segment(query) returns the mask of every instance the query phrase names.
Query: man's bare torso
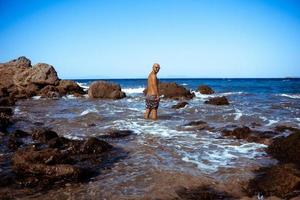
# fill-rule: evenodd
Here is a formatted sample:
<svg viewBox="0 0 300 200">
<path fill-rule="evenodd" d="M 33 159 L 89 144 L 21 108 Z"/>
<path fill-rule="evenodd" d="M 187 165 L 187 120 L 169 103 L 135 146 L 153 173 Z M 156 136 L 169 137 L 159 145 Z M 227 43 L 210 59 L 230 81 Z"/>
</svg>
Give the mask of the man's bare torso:
<svg viewBox="0 0 300 200">
<path fill-rule="evenodd" d="M 156 74 L 155 74 L 152 72 L 151 72 L 148 77 L 148 84 L 147 95 L 154 95 L 159 96 L 158 89 L 158 80 Z"/>
</svg>

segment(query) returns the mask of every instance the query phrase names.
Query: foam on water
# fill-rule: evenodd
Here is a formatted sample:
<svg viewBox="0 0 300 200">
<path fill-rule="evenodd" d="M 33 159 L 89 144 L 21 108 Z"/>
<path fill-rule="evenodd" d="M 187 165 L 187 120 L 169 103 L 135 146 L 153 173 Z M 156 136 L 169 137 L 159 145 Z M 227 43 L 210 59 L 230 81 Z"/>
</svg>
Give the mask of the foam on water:
<svg viewBox="0 0 300 200">
<path fill-rule="evenodd" d="M 84 83 L 76 82 L 80 87 L 84 89 L 84 91 L 87 91 L 89 88 L 90 87 L 86 84 L 88 83 Z"/>
<path fill-rule="evenodd" d="M 78 98 L 71 94 L 69 95 L 63 96 L 63 99 L 67 100 L 68 99 L 74 99 Z"/>
<path fill-rule="evenodd" d="M 236 108 L 235 109 L 236 113 L 235 111 L 235 116 L 234 120 L 238 120 L 242 117 L 243 113 L 241 112 L 242 111 Z"/>
<path fill-rule="evenodd" d="M 135 88 L 124 88 L 121 90 L 127 94 L 139 94 L 143 93 L 143 92 L 145 88 L 143 87 L 139 87 Z"/>
<path fill-rule="evenodd" d="M 296 99 L 300 99 L 300 94 L 279 94 L 279 96 L 291 98 Z"/>
<path fill-rule="evenodd" d="M 89 113 L 96 113 L 99 111 L 95 108 L 90 108 L 85 110 L 79 115 L 81 116 L 85 115 Z"/>
<path fill-rule="evenodd" d="M 41 96 L 33 96 L 32 99 L 37 100 L 41 99 Z"/>
<path fill-rule="evenodd" d="M 274 120 L 270 119 L 268 124 L 266 124 L 266 126 L 270 126 L 278 122 L 278 120 Z"/>
</svg>

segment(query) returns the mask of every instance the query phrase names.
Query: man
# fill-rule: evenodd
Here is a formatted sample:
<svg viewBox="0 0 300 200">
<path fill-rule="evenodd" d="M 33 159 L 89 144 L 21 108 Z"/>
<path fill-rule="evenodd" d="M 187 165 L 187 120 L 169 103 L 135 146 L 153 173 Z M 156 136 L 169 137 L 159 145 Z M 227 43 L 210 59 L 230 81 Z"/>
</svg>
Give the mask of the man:
<svg viewBox="0 0 300 200">
<path fill-rule="evenodd" d="M 160 65 L 158 63 L 154 63 L 152 69 L 152 70 L 148 77 L 148 82 L 146 98 L 146 111 L 143 118 L 148 119 L 156 120 L 157 118 L 157 111 L 159 104 L 160 99 L 159 96 L 158 82 L 157 75 L 160 69 Z"/>
</svg>

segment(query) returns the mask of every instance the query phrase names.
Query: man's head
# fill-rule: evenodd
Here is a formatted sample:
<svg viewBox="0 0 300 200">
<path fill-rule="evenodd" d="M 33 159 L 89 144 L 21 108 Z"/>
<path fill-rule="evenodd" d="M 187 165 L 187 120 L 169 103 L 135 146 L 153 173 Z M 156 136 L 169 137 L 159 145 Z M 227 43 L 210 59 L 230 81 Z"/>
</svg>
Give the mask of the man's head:
<svg viewBox="0 0 300 200">
<path fill-rule="evenodd" d="M 160 65 L 158 63 L 154 63 L 152 68 L 154 73 L 157 74 L 158 73 L 160 69 Z"/>
</svg>

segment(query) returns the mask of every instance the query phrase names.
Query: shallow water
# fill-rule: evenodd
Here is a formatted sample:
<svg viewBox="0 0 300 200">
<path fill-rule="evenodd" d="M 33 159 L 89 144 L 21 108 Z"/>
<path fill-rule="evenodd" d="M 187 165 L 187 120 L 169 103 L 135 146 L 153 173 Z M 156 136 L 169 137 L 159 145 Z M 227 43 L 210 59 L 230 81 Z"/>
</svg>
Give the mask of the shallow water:
<svg viewBox="0 0 300 200">
<path fill-rule="evenodd" d="M 239 91 L 234 90 L 230 92 L 225 90 L 213 95 L 202 95 L 196 92 L 196 97 L 184 108 L 177 110 L 170 108 L 178 101 L 170 100 L 161 100 L 158 121 L 143 120 L 144 104 L 144 98 L 142 94 L 143 87 L 137 83 L 136 87 L 129 86 L 123 89 L 127 94 L 126 98 L 114 101 L 106 100 L 93 100 L 86 98 L 75 98 L 70 96 L 57 100 L 50 100 L 35 98 L 18 102 L 15 111 L 14 117 L 16 121 L 12 129 L 18 129 L 29 130 L 37 125 L 41 125 L 51 127 L 61 135 L 71 138 L 80 139 L 92 136 L 100 136 L 113 129 L 122 130 L 133 130 L 134 134 L 125 138 L 107 140 L 116 147 L 115 152 L 120 158 L 110 166 L 101 170 L 100 174 L 92 179 L 89 183 L 73 185 L 72 187 L 62 188 L 61 192 L 51 191 L 47 195 L 38 193 L 35 197 L 46 199 L 57 198 L 61 195 L 77 199 L 99 198 L 104 199 L 122 199 L 161 198 L 166 199 L 176 197 L 175 188 L 179 186 L 197 186 L 203 184 L 213 185 L 238 195 L 241 195 L 241 185 L 253 176 L 253 170 L 259 167 L 271 165 L 276 162 L 268 157 L 265 152 L 265 145 L 220 137 L 220 130 L 227 126 L 236 125 L 253 127 L 253 123 L 258 124 L 254 129 L 261 130 L 272 130 L 277 124 L 285 124 L 299 128 L 300 116 L 300 100 L 299 93 L 292 88 L 294 92 L 289 94 L 272 92 L 266 93 L 256 93 L 243 89 Z M 229 106 L 217 106 L 207 105 L 203 103 L 208 97 L 225 95 L 231 101 Z M 184 125 L 192 121 L 206 121 L 212 129 L 206 130 L 199 130 Z"/>
</svg>

